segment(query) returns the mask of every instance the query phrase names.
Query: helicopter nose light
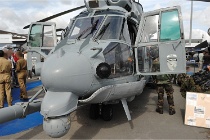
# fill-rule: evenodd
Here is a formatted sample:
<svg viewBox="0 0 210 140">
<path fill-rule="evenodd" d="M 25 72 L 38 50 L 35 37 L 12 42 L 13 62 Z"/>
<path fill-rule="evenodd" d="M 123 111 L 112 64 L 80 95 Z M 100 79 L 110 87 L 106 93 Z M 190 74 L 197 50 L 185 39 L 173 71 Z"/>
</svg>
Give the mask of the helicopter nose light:
<svg viewBox="0 0 210 140">
<path fill-rule="evenodd" d="M 101 78 L 101 79 L 108 78 L 111 74 L 111 68 L 109 64 L 105 63 L 101 63 L 97 66 L 96 71 L 97 76 Z"/>
</svg>

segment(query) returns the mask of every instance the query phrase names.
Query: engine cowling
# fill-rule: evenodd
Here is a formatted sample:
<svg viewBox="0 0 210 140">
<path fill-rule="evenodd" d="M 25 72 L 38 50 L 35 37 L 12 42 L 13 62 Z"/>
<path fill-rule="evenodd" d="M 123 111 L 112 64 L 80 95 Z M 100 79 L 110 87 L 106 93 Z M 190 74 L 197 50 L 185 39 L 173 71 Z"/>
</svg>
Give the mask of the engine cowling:
<svg viewBox="0 0 210 140">
<path fill-rule="evenodd" d="M 112 6 L 117 6 L 121 7 L 125 9 L 129 12 L 131 11 L 132 7 L 132 5 L 131 0 L 107 0 L 107 5 Z"/>
<path fill-rule="evenodd" d="M 121 7 L 125 9 L 129 12 L 132 10 L 132 4 L 131 0 L 87 0 L 85 1 L 86 7 L 89 7 L 90 9 L 95 8 L 97 8 L 105 6 L 117 6 Z"/>
</svg>

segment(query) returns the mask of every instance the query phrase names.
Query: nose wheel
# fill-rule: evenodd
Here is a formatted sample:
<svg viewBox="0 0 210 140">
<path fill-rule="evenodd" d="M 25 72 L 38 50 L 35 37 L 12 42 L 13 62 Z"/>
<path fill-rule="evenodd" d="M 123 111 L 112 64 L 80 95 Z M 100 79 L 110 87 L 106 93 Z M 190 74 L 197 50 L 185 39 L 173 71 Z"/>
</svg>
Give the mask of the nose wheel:
<svg viewBox="0 0 210 140">
<path fill-rule="evenodd" d="M 94 120 L 98 119 L 99 117 L 100 108 L 99 110 L 99 104 L 91 104 L 90 108 L 89 117 Z"/>
<path fill-rule="evenodd" d="M 113 109 L 111 104 L 103 105 L 105 104 L 100 105 L 102 104 L 98 105 L 100 104 L 91 104 L 90 109 L 89 117 L 94 120 L 98 119 L 100 115 L 104 121 L 110 121 L 113 117 Z"/>
<path fill-rule="evenodd" d="M 110 121 L 112 119 L 113 115 L 113 109 L 111 104 L 107 104 L 109 105 L 104 105 L 102 106 L 101 115 L 104 121 Z"/>
</svg>

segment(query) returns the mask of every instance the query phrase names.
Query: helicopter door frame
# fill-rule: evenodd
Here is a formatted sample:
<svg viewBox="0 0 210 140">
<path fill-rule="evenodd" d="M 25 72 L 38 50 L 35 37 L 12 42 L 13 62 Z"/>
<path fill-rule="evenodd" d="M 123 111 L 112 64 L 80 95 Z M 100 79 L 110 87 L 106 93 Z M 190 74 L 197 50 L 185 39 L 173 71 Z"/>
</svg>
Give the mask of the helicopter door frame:
<svg viewBox="0 0 210 140">
<path fill-rule="evenodd" d="M 135 48 L 136 64 L 136 75 L 152 75 L 165 74 L 169 74 L 186 73 L 186 65 L 185 58 L 186 60 L 184 34 L 182 17 L 181 16 L 181 9 L 179 5 L 175 7 L 171 7 L 157 10 L 149 12 L 146 12 L 142 15 L 138 30 L 137 36 L 134 48 Z"/>
<path fill-rule="evenodd" d="M 27 41 L 27 45 L 29 49 L 29 51 L 33 51 L 38 53 L 44 57 L 46 57 L 51 50 L 54 49 L 57 43 L 56 25 L 56 24 L 52 22 L 32 22 L 30 26 Z M 39 33 L 35 33 L 35 35 L 32 33 L 31 33 L 34 26 L 36 26 L 36 25 L 40 26 L 39 29 L 40 30 Z M 29 42 L 34 41 L 34 39 L 38 39 L 39 42 L 36 44 L 35 43 L 33 47 L 31 44 L 33 44 Z M 49 27 L 48 26 L 51 28 L 49 32 L 45 32 L 45 27 Z M 50 45 L 47 45 L 47 43 L 50 43 Z M 49 40 L 45 39 L 48 38 Z M 34 35 L 34 37 L 31 36 Z M 46 35 L 47 34 L 49 35 Z"/>
<path fill-rule="evenodd" d="M 56 24 L 52 22 L 32 22 L 29 29 L 27 41 L 27 61 L 27 68 L 28 70 L 32 70 L 33 65 L 35 65 L 32 59 L 33 59 L 34 55 L 35 57 L 36 55 L 36 63 L 43 62 L 44 60 L 50 52 L 51 51 L 55 48 L 57 41 L 56 28 Z M 51 43 L 53 45 L 46 47 L 48 46 L 43 46 L 43 41 L 45 33 L 46 33 L 44 29 L 45 26 L 51 26 Z M 37 30 L 35 29 L 34 33 L 30 33 L 33 32 L 32 29 L 32 28 L 37 25 L 39 26 Z M 33 44 L 35 46 L 32 46 L 32 42 Z M 49 34 L 48 35 L 48 37 L 50 37 Z M 41 57 L 37 58 L 39 56 Z"/>
</svg>

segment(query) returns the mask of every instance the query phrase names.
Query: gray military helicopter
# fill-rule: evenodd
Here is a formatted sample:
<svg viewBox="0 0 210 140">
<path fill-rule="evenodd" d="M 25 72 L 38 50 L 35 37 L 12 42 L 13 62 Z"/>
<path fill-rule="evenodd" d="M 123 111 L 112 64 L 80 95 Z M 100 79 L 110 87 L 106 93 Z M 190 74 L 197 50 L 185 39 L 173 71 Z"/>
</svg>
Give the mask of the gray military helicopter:
<svg viewBox="0 0 210 140">
<path fill-rule="evenodd" d="M 66 134 L 70 128 L 71 121 L 69 115 L 81 105 L 86 104 L 91 104 L 90 111 L 90 117 L 95 120 L 100 114 L 104 120 L 108 121 L 112 119 L 113 113 L 112 104 L 121 102 L 128 120 L 132 120 L 127 103 L 132 101 L 137 95 L 141 94 L 146 83 L 151 75 L 184 73 L 186 65 L 185 61 L 185 54 L 184 33 L 180 6 L 165 8 L 149 12 L 144 12 L 141 4 L 132 0 L 84 0 L 85 5 L 53 16 L 33 23 L 29 27 L 29 31 L 27 43 L 29 48 L 28 52 L 35 52 L 43 56 L 44 61 L 41 67 L 41 80 L 43 84 L 43 88 L 39 91 L 27 102 L 18 103 L 11 107 L 0 109 L 0 123 L 23 117 L 31 113 L 38 111 L 43 115 L 43 127 L 45 132 L 52 137 L 60 137 Z M 72 19 L 62 34 L 61 40 L 57 43 L 56 28 L 55 23 L 43 22 L 63 14 L 86 7 L 84 11 Z M 44 99 L 35 99 L 43 90 L 45 93 Z"/>
</svg>

